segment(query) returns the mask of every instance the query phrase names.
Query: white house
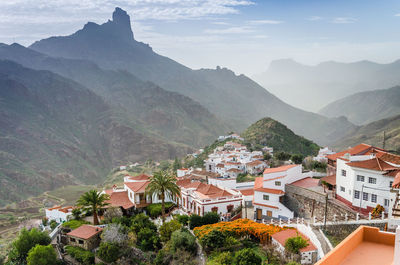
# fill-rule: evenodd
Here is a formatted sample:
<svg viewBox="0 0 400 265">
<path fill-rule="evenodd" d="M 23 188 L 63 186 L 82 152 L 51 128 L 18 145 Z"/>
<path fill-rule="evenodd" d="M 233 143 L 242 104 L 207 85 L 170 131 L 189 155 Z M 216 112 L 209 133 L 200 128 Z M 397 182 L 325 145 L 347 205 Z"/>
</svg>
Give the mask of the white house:
<svg viewBox="0 0 400 265">
<path fill-rule="evenodd" d="M 255 175 L 260 174 L 267 166 L 267 165 L 264 161 L 256 160 L 254 161 L 252 161 L 245 164 L 245 168 L 247 173 Z"/>
<path fill-rule="evenodd" d="M 182 169 L 178 169 L 177 172 L 177 177 L 183 177 L 190 174 L 192 171 L 192 169 L 188 168 L 180 168 Z"/>
<path fill-rule="evenodd" d="M 58 223 L 62 223 L 68 221 L 69 216 L 73 215 L 72 214 L 72 210 L 75 208 L 72 206 L 66 206 L 64 207 L 60 206 L 56 206 L 48 209 L 45 209 L 46 218 L 50 221 L 54 220 Z"/>
<path fill-rule="evenodd" d="M 330 155 L 336 153 L 334 152 L 330 149 L 327 147 L 325 147 L 320 149 L 318 154 L 315 158 L 314 156 L 313 159 L 314 161 L 323 162 L 327 162 L 328 158 L 327 160 L 327 155 Z"/>
<path fill-rule="evenodd" d="M 336 165 L 336 197 L 343 202 L 354 209 L 359 210 L 366 214 L 379 204 L 385 208 L 385 212 L 389 211 L 390 202 L 392 195 L 390 192 L 395 176 L 393 172 L 397 172 L 400 168 L 400 156 L 393 155 L 385 152 L 376 152 L 363 155 L 357 155 L 353 156 L 346 154 L 337 158 Z"/>
<path fill-rule="evenodd" d="M 316 246 L 312 243 L 308 237 L 301 233 L 296 229 L 289 229 L 282 231 L 271 235 L 272 243 L 280 253 L 284 254 L 285 252 L 285 244 L 287 239 L 294 237 L 300 236 L 307 241 L 308 244 L 309 245 L 299 250 L 301 258 L 301 264 L 314 264 L 318 259 L 318 250 Z"/>
<path fill-rule="evenodd" d="M 286 165 L 275 168 L 268 168 L 264 170 L 263 177 L 256 178 L 254 186 L 254 198 L 253 203 L 255 211 L 255 219 L 272 218 L 294 218 L 294 213 L 283 204 L 283 197 L 285 193 L 285 185 L 289 184 L 304 178 L 308 177 L 302 173 L 302 165 Z"/>
</svg>

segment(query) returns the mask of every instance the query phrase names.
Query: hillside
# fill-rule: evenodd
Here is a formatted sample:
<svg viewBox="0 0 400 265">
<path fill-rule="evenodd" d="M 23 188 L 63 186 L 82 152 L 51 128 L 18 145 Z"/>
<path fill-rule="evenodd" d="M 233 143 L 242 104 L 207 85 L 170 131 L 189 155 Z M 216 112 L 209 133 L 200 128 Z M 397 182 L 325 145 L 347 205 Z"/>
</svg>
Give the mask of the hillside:
<svg viewBox="0 0 400 265">
<path fill-rule="evenodd" d="M 103 99 L 81 85 L 75 82 L 48 71 L 40 71 L 29 69 L 10 61 L 0 61 L 0 201 L 0 205 L 10 202 L 18 201 L 23 198 L 68 184 L 91 184 L 96 183 L 107 175 L 111 167 L 129 161 L 142 161 L 148 158 L 157 159 L 170 158 L 187 153 L 192 149 L 184 145 L 164 140 L 158 136 L 146 130 L 139 130 L 141 121 L 131 122 L 132 118 L 126 118 L 113 110 Z"/>
<path fill-rule="evenodd" d="M 272 61 L 266 72 L 254 76 L 254 79 L 277 96 L 286 102 L 296 107 L 315 112 L 319 110 L 330 103 L 355 93 L 378 89 L 384 89 L 396 86 L 400 84 L 400 60 L 387 64 L 381 64 L 369 61 L 360 61 L 352 63 L 343 63 L 331 61 L 320 63 L 314 66 L 304 65 L 290 59 Z"/>
<path fill-rule="evenodd" d="M 38 41 L 31 45 L 31 49 L 53 57 L 60 57 L 72 59 L 82 59 L 94 62 L 102 68 L 116 70 L 123 69 L 143 80 L 150 81 L 165 89 L 179 93 L 191 98 L 198 102 L 216 116 L 220 120 L 227 123 L 234 130 L 242 130 L 262 117 L 269 116 L 286 124 L 297 133 L 321 143 L 328 143 L 341 137 L 345 131 L 354 126 L 345 119 L 329 119 L 323 116 L 297 109 L 285 103 L 244 75 L 235 75 L 231 70 L 218 68 L 214 70 L 193 70 L 157 53 L 153 52 L 150 46 L 134 39 L 129 15 L 117 7 L 113 14 L 113 19 L 101 25 L 91 22 L 87 23 L 82 29 L 69 36 L 52 37 Z"/>
<path fill-rule="evenodd" d="M 167 91 L 150 82 L 145 82 L 125 71 L 114 71 L 102 69 L 90 61 L 59 58 L 54 58 L 16 44 L 8 45 L 2 44 L 0 48 L 0 59 L 13 60 L 27 67 L 42 70 L 48 70 L 78 82 L 102 97 L 113 109 L 115 115 L 124 117 L 135 123 L 139 120 L 142 131 L 150 131 L 157 134 L 166 139 L 195 147 L 201 147 L 213 140 L 218 135 L 227 131 L 227 127 L 211 113 L 197 102 L 178 93 Z"/>
<path fill-rule="evenodd" d="M 382 147 L 383 143 L 383 131 L 385 131 L 385 136 L 386 140 L 385 149 L 400 152 L 400 115 L 392 117 L 373 122 L 363 126 L 361 126 L 351 132 L 341 140 L 336 142 L 333 146 L 336 150 L 342 150 L 347 148 L 350 146 L 354 146 L 360 143 L 364 143 L 373 145 L 378 147 Z"/>
<path fill-rule="evenodd" d="M 267 117 L 260 120 L 253 124 L 240 135 L 246 140 L 244 141 L 253 144 L 259 144 L 264 146 L 266 145 L 274 148 L 274 152 L 279 151 L 283 151 L 288 152 L 293 154 L 314 155 L 318 152 L 319 146 L 313 142 L 302 137 L 297 135 L 283 124 L 273 119 Z"/>
<path fill-rule="evenodd" d="M 331 117 L 345 116 L 352 122 L 356 124 L 367 124 L 371 122 L 390 117 L 400 114 L 400 86 L 398 86 L 388 89 L 376 90 L 358 93 L 352 95 L 341 99 L 334 102 L 321 109 L 319 113 L 326 116 Z"/>
</svg>

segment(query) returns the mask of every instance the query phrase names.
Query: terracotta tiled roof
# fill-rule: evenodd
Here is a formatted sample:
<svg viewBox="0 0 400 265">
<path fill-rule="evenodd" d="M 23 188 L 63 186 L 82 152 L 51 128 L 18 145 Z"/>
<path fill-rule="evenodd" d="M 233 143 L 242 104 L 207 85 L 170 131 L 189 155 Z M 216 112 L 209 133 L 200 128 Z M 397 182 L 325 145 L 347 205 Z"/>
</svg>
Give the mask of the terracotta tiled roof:
<svg viewBox="0 0 400 265">
<path fill-rule="evenodd" d="M 52 211 L 55 210 L 66 213 L 71 212 L 69 211 L 73 209 L 76 207 L 72 206 L 63 206 L 65 207 L 59 206 L 55 206 L 46 210 Z"/>
<path fill-rule="evenodd" d="M 249 196 L 254 195 L 254 189 L 245 189 L 241 190 L 237 190 L 244 196 Z"/>
<path fill-rule="evenodd" d="M 377 151 L 375 156 L 383 160 L 384 161 L 395 164 L 400 165 L 400 156 L 398 155 L 393 154 L 386 152 L 381 151 Z"/>
<path fill-rule="evenodd" d="M 83 239 L 88 239 L 102 232 L 102 228 L 90 225 L 83 225 L 76 229 L 75 229 L 67 234 L 67 235 L 80 238 Z"/>
<path fill-rule="evenodd" d="M 177 185 L 181 187 L 185 187 L 191 184 L 191 180 L 187 178 L 183 179 L 178 179 L 176 183 Z"/>
<path fill-rule="evenodd" d="M 264 188 L 263 185 L 263 177 L 258 177 L 255 179 L 254 190 L 255 191 L 268 193 L 277 194 L 285 194 L 285 192 L 281 190 L 277 189 Z"/>
<path fill-rule="evenodd" d="M 227 196 L 232 196 L 232 194 L 231 193 L 216 186 L 209 184 L 202 184 L 204 185 L 200 185 L 196 190 L 197 193 L 201 193 L 199 195 L 203 198 L 215 198 Z"/>
<path fill-rule="evenodd" d="M 309 177 L 302 179 L 294 182 L 290 184 L 299 187 L 307 188 L 316 187 L 318 186 L 319 180 L 320 179 L 316 179 Z"/>
<path fill-rule="evenodd" d="M 235 168 L 230 168 L 232 169 L 228 169 L 227 172 L 235 172 L 238 173 L 243 171 Z"/>
<path fill-rule="evenodd" d="M 263 162 L 258 160 L 257 160 L 250 162 L 246 163 L 246 166 L 250 166 L 251 167 L 256 166 L 262 164 L 263 164 Z"/>
<path fill-rule="evenodd" d="M 215 166 L 219 168 L 224 168 L 224 164 L 220 163 Z"/>
<path fill-rule="evenodd" d="M 117 207 L 121 207 L 125 209 L 128 209 L 134 206 L 134 205 L 129 199 L 128 195 L 128 191 L 124 191 L 122 192 L 115 192 L 111 193 L 110 198 L 110 200 L 106 201 L 111 205 L 109 206 Z"/>
<path fill-rule="evenodd" d="M 387 163 L 379 158 L 375 157 L 375 158 L 367 160 L 361 161 L 350 162 L 346 164 L 352 167 L 362 168 L 367 169 L 378 171 L 382 171 L 391 170 L 397 169 L 397 168 Z"/>
<path fill-rule="evenodd" d="M 365 153 L 372 148 L 374 148 L 379 149 L 377 148 L 363 143 L 358 145 L 340 152 L 333 154 L 327 155 L 326 157 L 331 160 L 335 160 L 340 157 L 348 153 L 351 155 L 360 155 Z"/>
<path fill-rule="evenodd" d="M 142 175 L 134 176 L 129 177 L 130 180 L 134 180 L 138 181 L 143 180 L 148 180 L 151 176 L 144 174 L 140 174 Z"/>
<path fill-rule="evenodd" d="M 400 188 L 400 170 L 396 173 L 392 186 L 394 188 Z"/>
<path fill-rule="evenodd" d="M 264 170 L 264 174 L 268 174 L 272 173 L 281 172 L 287 171 L 287 170 L 297 166 L 300 166 L 298 165 L 295 164 L 291 165 L 287 165 L 274 168 L 268 168 Z"/>
<path fill-rule="evenodd" d="M 279 207 L 265 204 L 257 203 L 253 201 L 253 205 L 257 205 L 265 207 L 267 207 L 275 209 L 279 209 Z"/>
<path fill-rule="evenodd" d="M 128 188 L 134 192 L 138 192 L 140 193 L 144 192 L 147 186 L 150 182 L 148 181 L 144 181 L 142 182 L 126 182 L 124 183 Z"/>
<path fill-rule="evenodd" d="M 272 238 L 277 241 L 280 245 L 285 246 L 285 244 L 287 239 L 293 237 L 300 236 L 308 242 L 308 246 L 305 247 L 301 249 L 300 248 L 300 252 L 304 252 L 315 251 L 317 250 L 316 246 L 309 240 L 309 238 L 304 235 L 296 230 L 297 229 L 288 229 L 271 235 Z"/>
<path fill-rule="evenodd" d="M 324 181 L 330 184 L 331 185 L 336 186 L 336 174 L 327 176 L 321 178 L 321 181 Z"/>
</svg>

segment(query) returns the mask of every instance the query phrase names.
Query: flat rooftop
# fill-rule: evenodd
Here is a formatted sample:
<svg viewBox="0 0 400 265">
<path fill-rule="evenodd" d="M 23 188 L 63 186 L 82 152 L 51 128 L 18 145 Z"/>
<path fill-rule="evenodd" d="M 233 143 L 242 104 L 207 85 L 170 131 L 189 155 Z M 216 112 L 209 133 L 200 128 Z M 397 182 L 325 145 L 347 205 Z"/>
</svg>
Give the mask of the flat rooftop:
<svg viewBox="0 0 400 265">
<path fill-rule="evenodd" d="M 351 234 L 318 262 L 315 265 L 394 265 L 395 237 L 395 233 L 381 232 L 378 228 L 366 226 L 360 226 Z"/>
</svg>

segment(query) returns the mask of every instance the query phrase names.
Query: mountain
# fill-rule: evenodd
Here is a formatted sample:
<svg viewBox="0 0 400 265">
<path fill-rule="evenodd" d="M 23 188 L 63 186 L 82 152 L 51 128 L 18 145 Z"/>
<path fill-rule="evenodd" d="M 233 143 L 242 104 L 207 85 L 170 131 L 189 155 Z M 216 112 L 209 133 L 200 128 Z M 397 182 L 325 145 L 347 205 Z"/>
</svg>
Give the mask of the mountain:
<svg viewBox="0 0 400 265">
<path fill-rule="evenodd" d="M 3 44 L 0 48 L 0 59 L 12 60 L 30 68 L 51 71 L 78 82 L 102 97 L 112 106 L 116 113 L 122 113 L 131 119 L 139 120 L 142 128 L 158 134 L 166 139 L 195 147 L 203 146 L 213 140 L 218 135 L 227 131 L 227 127 L 212 114 L 198 103 L 187 97 L 175 92 L 167 91 L 152 83 L 143 81 L 127 71 L 115 71 L 102 69 L 92 62 L 82 60 L 59 58 L 54 58 L 24 47 L 18 44 L 7 45 Z"/>
<path fill-rule="evenodd" d="M 275 151 L 283 151 L 295 154 L 302 154 L 306 156 L 310 155 L 314 155 L 318 153 L 319 146 L 313 142 L 303 137 L 297 135 L 283 124 L 273 119 L 267 117 L 258 121 L 245 130 L 241 135 L 245 140 L 247 142 L 254 144 L 258 144 L 266 146 L 273 147 Z"/>
<path fill-rule="evenodd" d="M 80 30 L 69 36 L 52 37 L 38 41 L 32 44 L 30 48 L 41 53 L 54 57 L 61 57 L 71 59 L 81 59 L 93 62 L 105 69 L 114 70 L 124 70 L 146 81 L 150 81 L 167 90 L 177 92 L 193 99 L 198 102 L 234 130 L 242 130 L 246 128 L 252 123 L 265 116 L 269 116 L 286 124 L 297 133 L 314 140 L 322 144 L 326 144 L 341 137 L 346 130 L 353 128 L 352 124 L 345 119 L 329 119 L 323 116 L 297 109 L 283 102 L 265 89 L 244 75 L 236 75 L 230 70 L 218 67 L 214 70 L 207 69 L 193 70 L 154 52 L 149 45 L 136 41 L 132 32 L 129 15 L 120 8 L 116 8 L 113 14 L 113 19 L 101 25 L 89 22 Z"/>
<path fill-rule="evenodd" d="M 347 148 L 350 146 L 354 146 L 360 143 L 364 143 L 372 145 L 379 147 L 383 147 L 384 131 L 385 133 L 385 149 L 400 152 L 400 115 L 372 122 L 366 125 L 360 126 L 355 129 L 351 131 L 341 140 L 336 142 L 333 146 L 336 150 L 342 150 Z"/>
<path fill-rule="evenodd" d="M 107 175 L 111 167 L 129 161 L 142 161 L 148 158 L 159 159 L 172 158 L 176 156 L 185 154 L 193 149 L 189 146 L 165 140 L 160 136 L 142 128 L 143 124 L 117 112 L 105 102 L 102 98 L 78 83 L 48 71 L 40 71 L 29 69 L 10 61 L 0 61 L 0 205 L 10 202 L 14 202 L 31 195 L 65 185 L 85 183 L 95 184 Z"/>
<path fill-rule="evenodd" d="M 254 76 L 254 79 L 286 102 L 294 106 L 307 110 L 316 112 L 328 104 L 337 100 L 355 93 L 378 89 L 384 89 L 390 87 L 396 86 L 400 84 L 400 60 L 387 64 L 380 64 L 368 61 L 362 61 L 351 63 L 343 63 L 330 61 L 321 63 L 314 66 L 309 66 L 301 64 L 290 59 L 272 61 L 266 72 Z"/>
<path fill-rule="evenodd" d="M 400 86 L 398 86 L 388 89 L 376 90 L 357 93 L 334 102 L 321 109 L 319 113 L 329 117 L 346 116 L 350 121 L 356 124 L 367 124 L 371 122 L 390 117 L 400 114 Z"/>
</svg>

